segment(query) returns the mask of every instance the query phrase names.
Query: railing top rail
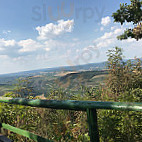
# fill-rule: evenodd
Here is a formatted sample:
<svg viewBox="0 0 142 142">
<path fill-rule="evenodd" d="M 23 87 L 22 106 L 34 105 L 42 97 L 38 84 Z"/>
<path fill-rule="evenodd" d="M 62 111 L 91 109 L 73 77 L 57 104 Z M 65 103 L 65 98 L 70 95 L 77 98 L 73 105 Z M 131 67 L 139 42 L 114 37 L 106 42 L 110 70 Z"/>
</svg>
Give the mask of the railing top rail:
<svg viewBox="0 0 142 142">
<path fill-rule="evenodd" d="M 60 101 L 58 100 L 48 100 L 32 99 L 18 98 L 0 97 L 0 102 L 2 102 L 11 104 L 26 105 L 24 106 L 39 107 L 45 108 L 60 109 L 72 110 L 81 111 L 86 111 L 86 109 L 109 109 L 120 110 L 137 111 L 142 111 L 142 103 L 133 103 L 115 102 L 103 102 L 89 101 L 85 101 L 67 100 Z"/>
</svg>

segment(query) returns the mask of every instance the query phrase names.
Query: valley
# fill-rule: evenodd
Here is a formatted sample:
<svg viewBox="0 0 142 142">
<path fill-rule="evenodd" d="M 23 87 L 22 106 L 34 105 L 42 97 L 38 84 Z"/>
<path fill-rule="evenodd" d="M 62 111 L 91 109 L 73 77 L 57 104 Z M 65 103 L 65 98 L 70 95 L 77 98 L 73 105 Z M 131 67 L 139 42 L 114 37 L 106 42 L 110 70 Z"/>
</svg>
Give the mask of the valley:
<svg viewBox="0 0 142 142">
<path fill-rule="evenodd" d="M 0 75 L 0 88 L 1 96 L 8 92 L 10 92 L 14 90 L 18 84 L 18 80 L 21 79 L 19 80 L 27 79 L 28 81 L 28 85 L 25 87 L 29 87 L 33 89 L 33 94 L 34 92 L 35 96 L 43 95 L 48 96 L 51 89 L 55 89 L 62 88 L 68 92 L 69 91 L 73 92 L 77 92 L 78 90 L 81 86 L 90 87 L 97 87 L 101 84 L 103 84 L 106 77 L 108 73 L 106 69 L 105 68 L 105 63 L 93 63 L 95 64 L 90 64 L 77 66 L 71 67 L 57 68 L 45 69 L 33 71 L 23 72 L 16 73 L 3 75 Z"/>
</svg>

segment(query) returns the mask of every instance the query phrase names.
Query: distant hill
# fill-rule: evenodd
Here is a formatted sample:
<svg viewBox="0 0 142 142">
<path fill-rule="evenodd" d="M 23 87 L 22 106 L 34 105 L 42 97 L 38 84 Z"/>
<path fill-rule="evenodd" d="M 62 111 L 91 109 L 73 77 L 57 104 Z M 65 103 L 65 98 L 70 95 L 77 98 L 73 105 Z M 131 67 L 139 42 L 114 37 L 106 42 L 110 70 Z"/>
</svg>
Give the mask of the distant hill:
<svg viewBox="0 0 142 142">
<path fill-rule="evenodd" d="M 4 94 L 6 92 L 11 91 L 15 88 L 16 80 L 19 78 L 25 78 L 29 77 L 30 78 L 30 82 L 29 87 L 33 87 L 36 94 L 36 95 L 47 94 L 47 92 L 50 92 L 50 89 L 55 88 L 65 88 L 66 90 L 70 90 L 77 91 L 80 86 L 95 87 L 100 85 L 100 83 L 103 84 L 105 79 L 107 76 L 108 72 L 106 67 L 107 63 L 108 62 L 103 62 L 99 63 L 92 63 L 83 65 L 71 66 L 59 67 L 53 68 L 49 68 L 36 70 L 21 72 L 8 74 L 0 75 L 0 96 Z M 131 61 L 134 62 L 133 58 Z"/>
<path fill-rule="evenodd" d="M 8 77 L 15 77 L 13 78 L 18 77 L 16 78 L 23 77 L 33 76 L 49 73 L 61 72 L 64 71 L 62 72 L 66 71 L 70 72 L 79 71 L 91 71 L 96 70 L 100 71 L 98 70 L 103 70 L 107 69 L 107 61 L 103 62 L 97 63 L 91 63 L 82 65 L 70 66 L 65 66 L 50 68 L 40 69 L 36 70 L 26 71 L 14 73 L 4 74 L 0 74 L 0 79 Z M 129 59 L 133 62 L 136 60 L 134 59 Z M 127 59 L 123 60 L 125 61 L 129 60 Z M 140 58 L 141 60 L 142 62 L 142 58 Z"/>
<path fill-rule="evenodd" d="M 70 73 L 64 76 L 60 77 L 55 81 L 58 82 L 58 86 L 63 88 L 70 89 L 75 91 L 75 90 L 77 91 L 80 87 L 81 86 L 91 87 L 95 87 L 97 86 L 104 81 L 108 73 L 108 71 L 107 70 L 103 70 L 97 71 L 93 70 L 95 71 L 83 71 L 76 73 Z"/>
<path fill-rule="evenodd" d="M 99 70 L 106 69 L 106 62 L 103 62 L 99 63 L 91 63 L 82 65 L 72 66 L 64 66 L 52 68 L 39 69 L 37 70 L 25 71 L 16 73 L 4 74 L 0 75 L 0 79 L 4 77 L 4 78 L 9 77 L 25 77 L 37 75 L 49 73 L 54 72 L 69 71 L 83 71 L 87 70 L 85 71 L 90 70 L 90 71 L 93 70 Z"/>
<path fill-rule="evenodd" d="M 79 71 L 88 71 L 99 70 L 97 71 L 107 69 L 107 61 L 104 62 L 96 63 L 91 63 L 82 65 L 70 66 L 65 66 L 50 68 L 40 69 L 36 70 L 26 71 L 14 73 L 4 74 L 0 74 L 0 79 L 4 78 L 6 79 L 8 77 L 15 77 L 13 78 L 18 77 L 16 78 L 22 77 L 26 77 L 39 75 L 49 73 L 61 72 L 64 71 L 62 72 L 66 71 L 70 72 Z M 133 59 L 129 59 L 133 62 L 136 60 Z M 126 61 L 127 61 L 127 59 L 123 60 Z M 140 58 L 141 60 L 142 62 L 142 58 Z"/>
<path fill-rule="evenodd" d="M 28 71 L 23 72 L 15 73 L 0 75 L 0 95 L 2 95 L 6 92 L 11 91 L 15 88 L 16 80 L 19 78 L 25 78 L 30 77 L 30 81 L 31 83 L 29 85 L 34 88 L 34 92 L 36 92 L 36 95 L 47 94 L 45 93 L 49 92 L 50 88 L 56 88 L 60 87 L 64 88 L 69 89 L 73 88 L 76 83 L 79 82 L 79 75 L 82 79 L 80 83 L 83 84 L 85 84 L 82 82 L 85 82 L 91 78 L 95 75 L 98 70 L 98 72 L 100 71 L 106 67 L 106 62 L 101 62 L 103 63 L 95 63 L 87 64 L 83 65 L 73 66 L 60 67 L 43 69 Z M 68 81 L 69 77 L 71 81 L 69 85 L 67 86 Z M 93 71 L 94 69 L 95 73 Z M 74 75 L 73 73 L 74 71 Z"/>
</svg>

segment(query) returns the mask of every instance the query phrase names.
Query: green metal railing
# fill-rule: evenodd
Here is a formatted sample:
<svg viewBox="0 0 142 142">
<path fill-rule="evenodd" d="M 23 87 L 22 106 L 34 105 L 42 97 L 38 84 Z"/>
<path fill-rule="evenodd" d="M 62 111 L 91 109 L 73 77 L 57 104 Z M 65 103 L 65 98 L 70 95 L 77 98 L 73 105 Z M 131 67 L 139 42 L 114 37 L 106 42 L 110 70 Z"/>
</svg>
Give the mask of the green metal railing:
<svg viewBox="0 0 142 142">
<path fill-rule="evenodd" d="M 87 112 L 87 116 L 89 128 L 89 132 L 90 140 L 92 142 L 99 142 L 99 135 L 97 123 L 97 113 L 96 109 L 109 109 L 118 110 L 137 111 L 142 111 L 142 103 L 129 103 L 111 102 L 104 102 L 86 101 L 81 101 L 67 100 L 63 101 L 51 100 L 43 100 L 35 99 L 37 100 L 32 99 L 16 98 L 14 98 L 0 97 L 0 102 L 12 104 L 22 105 L 26 106 L 37 107 L 45 108 L 58 109 L 72 110 L 79 111 L 85 111 Z M 51 140 L 46 139 L 27 131 L 17 128 L 14 127 L 7 124 L 2 123 L 1 126 L 2 127 L 5 129 L 7 129 L 13 132 L 29 138 L 35 141 L 40 142 L 51 142 Z"/>
</svg>

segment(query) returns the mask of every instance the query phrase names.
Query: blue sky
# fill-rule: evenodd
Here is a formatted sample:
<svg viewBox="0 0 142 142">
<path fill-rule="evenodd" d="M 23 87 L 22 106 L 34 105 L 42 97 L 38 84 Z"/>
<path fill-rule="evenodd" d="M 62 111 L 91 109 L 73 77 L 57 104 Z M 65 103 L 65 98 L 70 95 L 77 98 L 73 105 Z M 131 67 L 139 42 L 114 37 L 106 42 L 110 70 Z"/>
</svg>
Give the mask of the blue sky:
<svg viewBox="0 0 142 142">
<path fill-rule="evenodd" d="M 133 27 L 132 23 L 126 23 L 122 26 L 117 23 L 113 23 L 112 14 L 114 12 L 118 9 L 121 2 L 131 3 L 129 0 L 116 0 L 118 1 L 110 0 L 43 0 L 4 0 L 0 0 L 0 74 L 16 72 L 30 70 L 53 67 L 62 66 L 66 66 L 90 63 L 95 62 L 101 62 L 107 60 L 106 51 L 116 46 L 122 47 L 124 52 L 125 58 L 141 57 L 142 53 L 142 41 L 136 41 L 133 39 L 129 39 L 125 41 L 117 41 L 116 36 L 121 34 L 125 28 Z"/>
</svg>

